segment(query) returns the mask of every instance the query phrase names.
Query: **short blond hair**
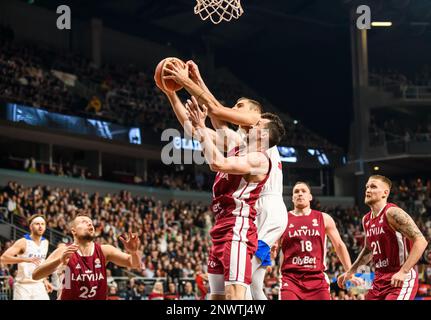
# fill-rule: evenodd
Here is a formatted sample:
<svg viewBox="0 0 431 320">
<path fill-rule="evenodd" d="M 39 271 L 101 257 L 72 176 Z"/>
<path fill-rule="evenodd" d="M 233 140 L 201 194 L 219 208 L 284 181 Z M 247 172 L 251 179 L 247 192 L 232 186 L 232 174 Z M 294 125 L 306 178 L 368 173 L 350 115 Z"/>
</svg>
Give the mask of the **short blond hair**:
<svg viewBox="0 0 431 320">
<path fill-rule="evenodd" d="M 392 185 L 392 181 L 388 178 L 382 175 L 373 175 L 368 178 L 370 179 L 374 179 L 379 180 L 383 182 L 388 185 L 389 189 L 389 191 L 391 191 Z"/>
<path fill-rule="evenodd" d="M 93 218 L 89 215 L 85 213 L 81 212 L 79 212 L 70 222 L 69 226 L 72 227 L 76 226 L 75 225 L 75 222 L 78 217 L 86 217 L 90 219 L 91 219 Z"/>
</svg>

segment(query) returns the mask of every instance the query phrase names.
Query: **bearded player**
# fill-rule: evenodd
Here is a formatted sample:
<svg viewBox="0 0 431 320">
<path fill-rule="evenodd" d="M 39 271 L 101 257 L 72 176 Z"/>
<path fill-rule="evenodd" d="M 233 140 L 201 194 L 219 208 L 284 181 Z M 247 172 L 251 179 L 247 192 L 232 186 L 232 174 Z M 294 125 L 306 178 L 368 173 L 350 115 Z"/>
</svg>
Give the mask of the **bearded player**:
<svg viewBox="0 0 431 320">
<path fill-rule="evenodd" d="M 263 289 L 263 284 L 267 266 L 271 265 L 270 249 L 281 236 L 286 229 L 288 216 L 286 207 L 283 200 L 283 180 L 282 165 L 277 146 L 273 146 L 266 151 L 271 160 L 272 166 L 269 177 L 264 186 L 256 205 L 257 213 L 255 223 L 258 229 L 258 248 L 252 260 L 252 283 L 247 292 L 247 299 L 263 300 L 267 299 Z M 221 129 L 228 142 L 226 151 L 230 151 L 235 147 L 246 144 L 248 129 L 257 123 L 262 112 L 262 107 L 260 103 L 254 100 L 246 98 L 240 98 L 233 108 L 226 108 L 217 100 L 209 90 L 201 76 L 197 65 L 192 61 L 188 61 L 184 69 L 174 61 L 166 71 L 169 75 L 164 78 L 174 80 L 183 86 L 190 94 L 198 97 L 199 103 L 207 105 L 212 124 L 215 129 Z M 228 127 L 228 123 L 239 125 L 239 129 L 235 132 Z"/>
<path fill-rule="evenodd" d="M 13 300 L 49 300 L 48 294 L 54 289 L 47 279 L 41 278 L 38 280 L 32 280 L 32 274 L 36 267 L 46 259 L 49 245 L 48 240 L 43 237 L 46 229 L 46 219 L 41 215 L 37 214 L 31 216 L 28 220 L 30 234 L 27 234 L 22 238 L 18 240 L 7 250 L 3 254 L 0 258 L 1 263 L 6 264 L 18 264 L 18 268 L 14 286 Z"/>
<path fill-rule="evenodd" d="M 388 197 L 393 183 L 386 177 L 379 175 L 373 175 L 368 179 L 365 192 L 365 204 L 371 209 L 364 217 L 362 222 L 365 233 L 365 246 L 354 263 L 348 271 L 339 277 L 338 282 L 341 287 L 345 287 L 345 282 L 353 276 L 360 266 L 366 265 L 372 260 L 375 267 L 375 277 L 371 288 L 366 295 L 365 300 L 413 300 L 418 290 L 418 278 L 415 266 L 422 255 L 428 244 L 425 238 L 411 217 L 402 209 L 392 203 L 388 203 Z"/>
<path fill-rule="evenodd" d="M 60 300 L 105 300 L 107 296 L 106 264 L 111 262 L 121 267 L 140 269 L 141 265 L 141 256 L 138 251 L 140 242 L 136 234 L 130 233 L 119 238 L 123 244 L 128 254 L 110 245 L 101 245 L 94 242 L 95 234 L 95 229 L 89 216 L 82 215 L 77 215 L 71 223 L 71 231 L 74 240 L 73 244 L 57 248 L 48 258 L 44 263 L 34 270 L 33 275 L 33 280 L 38 280 L 56 272 L 61 273 L 62 285 L 58 298 Z"/>
<path fill-rule="evenodd" d="M 263 114 L 258 123 L 250 129 L 248 142 L 251 146 L 255 146 L 255 150 L 248 148 L 236 148 L 225 158 L 215 145 L 212 138 L 205 125 L 206 112 L 201 111 L 195 98 L 192 103 L 187 105 L 189 117 L 200 140 L 204 151 L 205 158 L 213 171 L 217 171 L 213 189 L 212 211 L 215 215 L 216 222 L 210 233 L 213 244 L 208 263 L 208 268 L 211 290 L 222 296 L 226 293 L 227 298 L 238 300 L 244 299 L 246 290 L 251 282 L 251 259 L 257 248 L 257 229 L 254 223 L 256 212 L 255 205 L 271 170 L 271 161 L 266 152 L 271 147 L 278 143 L 284 131 L 282 122 L 275 114 Z"/>
</svg>

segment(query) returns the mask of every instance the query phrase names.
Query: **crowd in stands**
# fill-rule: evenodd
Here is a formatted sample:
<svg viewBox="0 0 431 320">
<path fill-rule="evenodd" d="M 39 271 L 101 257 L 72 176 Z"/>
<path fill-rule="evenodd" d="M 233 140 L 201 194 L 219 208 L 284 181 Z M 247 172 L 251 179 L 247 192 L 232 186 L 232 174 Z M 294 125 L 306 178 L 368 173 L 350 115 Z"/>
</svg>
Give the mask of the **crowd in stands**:
<svg viewBox="0 0 431 320">
<path fill-rule="evenodd" d="M 207 171 L 195 171 L 194 168 L 186 168 L 182 165 L 172 166 L 167 166 L 159 165 L 148 168 L 149 175 L 139 175 L 132 173 L 116 171 L 110 172 L 106 172 L 101 178 L 94 174 L 87 168 L 69 162 L 48 164 L 37 160 L 33 157 L 27 158 L 20 158 L 10 156 L 6 158 L 0 158 L 0 168 L 4 168 L 22 170 L 31 173 L 36 173 L 53 175 L 61 177 L 69 177 L 74 178 L 100 180 L 151 187 L 156 187 L 166 189 L 191 191 L 189 190 L 202 191 L 211 191 L 214 173 Z"/>
<path fill-rule="evenodd" d="M 381 120 L 373 116 L 371 116 L 369 128 L 370 140 L 371 145 L 381 145 L 385 142 L 407 143 L 411 141 L 422 142 L 431 141 L 431 116 L 420 118 L 422 119 L 396 118 L 390 118 Z"/>
<path fill-rule="evenodd" d="M 142 270 L 133 275 L 153 279 L 163 278 L 169 283 L 173 282 L 178 290 L 180 285 L 179 280 L 183 278 L 190 279 L 195 286 L 193 292 L 201 296 L 205 296 L 205 278 L 206 260 L 208 256 L 209 243 L 208 232 L 212 224 L 211 215 L 207 207 L 200 204 L 183 202 L 173 200 L 165 205 L 153 198 L 143 197 L 132 197 L 130 192 L 124 191 L 118 194 L 107 194 L 103 196 L 96 193 L 92 195 L 74 190 L 53 189 L 41 186 L 26 187 L 10 182 L 2 191 L 0 195 L 0 207 L 7 208 L 7 217 L 0 217 L 4 219 L 10 220 L 12 215 L 27 217 L 32 214 L 37 213 L 44 214 L 47 218 L 47 226 L 56 231 L 69 234 L 69 221 L 78 213 L 84 213 L 90 215 L 94 220 L 98 241 L 102 243 L 108 243 L 121 248 L 122 244 L 118 240 L 118 235 L 129 231 L 138 233 L 141 240 L 141 249 L 143 253 Z M 124 271 L 114 266 L 108 266 L 113 277 L 120 277 L 126 275 Z M 140 285 L 139 281 L 135 283 L 128 283 L 123 293 L 139 289 Z M 2 242 L 4 250 L 11 244 Z M 190 286 L 185 283 L 180 286 L 183 294 L 183 287 Z M 6 215 L 1 210 L 0 215 Z M 13 269 L 9 274 L 13 275 Z"/>
<path fill-rule="evenodd" d="M 430 65 L 423 65 L 418 71 L 412 74 L 391 68 L 386 68 L 372 69 L 370 73 L 371 77 L 370 79 L 372 84 L 384 86 L 394 84 L 396 83 L 407 86 L 431 86 L 431 70 Z"/>
<path fill-rule="evenodd" d="M 179 128 L 175 115 L 168 106 L 168 102 L 163 93 L 155 87 L 152 70 L 140 68 L 134 65 L 113 65 L 105 64 L 98 66 L 88 59 L 80 55 L 69 52 L 58 52 L 40 45 L 18 43 L 14 40 L 13 31 L 9 28 L 0 25 L 0 45 L 2 49 L 0 53 L 0 97 L 9 102 L 20 103 L 31 106 L 40 107 L 50 111 L 96 118 L 130 126 L 140 126 L 144 135 L 151 133 L 160 134 L 165 128 Z M 289 133 L 282 142 L 287 145 L 316 147 L 339 150 L 340 149 L 310 131 L 301 124 L 295 124 L 288 122 L 286 125 Z M 213 90 L 228 106 L 233 106 L 237 99 L 248 94 L 254 95 L 238 83 L 226 83 L 215 80 Z M 265 100 L 256 98 L 266 104 L 270 104 Z"/>
<path fill-rule="evenodd" d="M 33 157 L 25 158 L 21 158 L 10 156 L 0 158 L 0 167 L 5 168 L 21 170 L 31 173 L 36 173 L 47 174 L 64 177 L 71 177 L 83 179 L 93 179 L 91 172 L 86 168 L 69 162 L 61 163 L 52 163 L 50 166 L 49 163 L 43 162 L 37 160 Z"/>
<path fill-rule="evenodd" d="M 164 204 L 154 198 L 133 196 L 127 191 L 123 191 L 118 194 L 89 194 L 78 190 L 51 188 L 44 186 L 25 187 L 11 181 L 0 193 L 0 208 L 7 208 L 0 211 L 0 219 L 10 220 L 12 216 L 27 217 L 35 213 L 44 214 L 47 218 L 49 228 L 64 233 L 69 233 L 68 222 L 78 213 L 85 213 L 93 217 L 98 241 L 122 248 L 117 236 L 128 231 L 137 232 L 140 236 L 143 255 L 142 268 L 140 272 L 127 270 L 108 265 L 110 290 L 110 299 L 135 299 L 204 298 L 208 290 L 206 279 L 206 262 L 210 245 L 208 233 L 213 223 L 213 217 L 208 207 L 198 203 L 190 203 L 174 200 Z M 431 241 L 431 179 L 418 178 L 413 180 L 400 180 L 394 183 L 392 194 L 393 201 L 410 213 L 427 239 Z M 363 213 L 356 207 L 344 209 L 339 207 L 331 208 L 323 208 L 318 201 L 314 201 L 313 208 L 327 212 L 333 217 L 353 260 L 357 257 L 364 243 L 364 236 L 361 223 Z M 333 298 L 343 300 L 351 299 L 362 300 L 364 291 L 340 290 L 335 281 L 338 275 L 343 272 L 341 264 L 330 242 L 328 242 L 327 265 Z M 431 295 L 431 250 L 427 250 L 419 263 L 419 273 L 422 295 Z M 265 278 L 265 291 L 269 299 L 278 299 L 278 265 L 274 265 Z M 15 268 L 0 267 L 0 277 L 9 276 L 9 278 L 0 278 L 12 285 Z M 11 245 L 11 241 L 1 241 L 0 252 Z M 130 280 L 115 280 L 125 276 Z"/>
</svg>

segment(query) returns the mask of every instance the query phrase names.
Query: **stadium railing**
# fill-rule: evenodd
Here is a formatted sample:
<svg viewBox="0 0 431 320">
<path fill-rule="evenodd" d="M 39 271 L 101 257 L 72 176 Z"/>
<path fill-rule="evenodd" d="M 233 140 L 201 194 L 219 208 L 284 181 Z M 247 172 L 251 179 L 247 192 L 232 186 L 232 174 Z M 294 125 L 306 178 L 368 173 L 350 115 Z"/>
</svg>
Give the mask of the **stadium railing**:
<svg viewBox="0 0 431 320">
<path fill-rule="evenodd" d="M 10 226 L 10 235 L 5 237 L 14 241 L 24 236 L 29 232 L 25 229 L 27 224 L 25 218 L 14 214 L 12 214 L 9 219 L 5 221 L 0 218 L 0 224 L 2 224 Z M 71 238 L 63 233 L 57 231 L 47 227 L 44 237 L 49 240 L 51 247 L 55 248 L 58 243 L 65 242 L 71 242 Z"/>
</svg>

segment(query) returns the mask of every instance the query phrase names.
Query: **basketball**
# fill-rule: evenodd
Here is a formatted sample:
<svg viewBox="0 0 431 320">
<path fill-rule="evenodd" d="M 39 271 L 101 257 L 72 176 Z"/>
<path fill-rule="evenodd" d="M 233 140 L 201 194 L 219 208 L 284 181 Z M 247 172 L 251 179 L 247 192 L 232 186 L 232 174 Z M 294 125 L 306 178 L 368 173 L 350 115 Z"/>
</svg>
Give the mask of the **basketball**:
<svg viewBox="0 0 431 320">
<path fill-rule="evenodd" d="M 184 68 L 185 64 L 181 59 L 179 59 L 174 57 L 170 57 L 164 59 L 160 61 L 156 68 L 155 73 L 155 79 L 156 83 L 159 88 L 162 88 L 168 91 L 177 91 L 183 88 L 182 87 L 182 86 L 173 80 L 171 79 L 163 79 L 164 75 L 165 77 L 164 69 L 167 62 L 178 61 Z"/>
</svg>

